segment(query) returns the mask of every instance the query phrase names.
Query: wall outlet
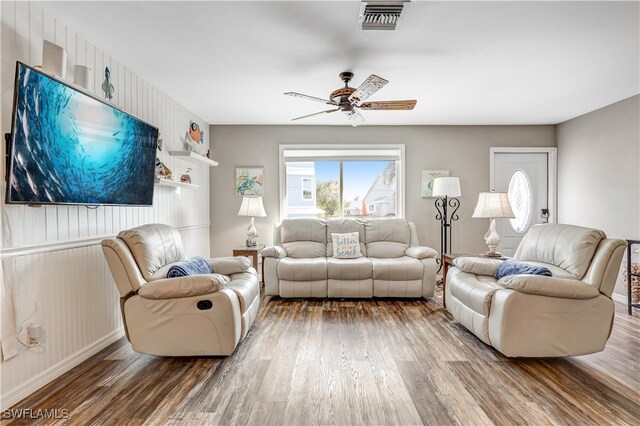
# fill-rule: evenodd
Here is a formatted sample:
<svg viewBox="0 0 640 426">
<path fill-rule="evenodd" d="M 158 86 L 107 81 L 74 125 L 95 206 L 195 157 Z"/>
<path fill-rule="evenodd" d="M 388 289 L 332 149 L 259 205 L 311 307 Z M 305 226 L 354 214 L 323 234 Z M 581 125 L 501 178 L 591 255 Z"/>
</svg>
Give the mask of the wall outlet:
<svg viewBox="0 0 640 426">
<path fill-rule="evenodd" d="M 39 344 L 42 337 L 42 328 L 40 324 L 30 324 L 27 328 L 27 333 L 29 340 L 29 344 Z"/>
</svg>

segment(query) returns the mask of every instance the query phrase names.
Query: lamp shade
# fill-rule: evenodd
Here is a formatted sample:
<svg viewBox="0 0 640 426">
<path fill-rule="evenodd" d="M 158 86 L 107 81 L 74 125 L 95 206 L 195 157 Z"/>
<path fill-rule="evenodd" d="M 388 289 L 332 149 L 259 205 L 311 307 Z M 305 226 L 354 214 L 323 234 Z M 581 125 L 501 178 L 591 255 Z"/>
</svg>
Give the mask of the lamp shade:
<svg viewBox="0 0 640 426">
<path fill-rule="evenodd" d="M 479 194 L 478 201 L 472 216 L 474 218 L 516 218 L 510 205 L 507 193 L 501 192 L 481 192 Z"/>
<path fill-rule="evenodd" d="M 267 215 L 262 202 L 262 197 L 248 197 L 244 196 L 240 208 L 238 212 L 238 216 L 264 217 L 268 216 Z"/>
<path fill-rule="evenodd" d="M 460 183 L 458 177 L 441 177 L 434 179 L 433 184 L 432 195 L 435 197 L 442 197 L 446 196 L 451 197 L 456 197 L 461 196 Z"/>
</svg>

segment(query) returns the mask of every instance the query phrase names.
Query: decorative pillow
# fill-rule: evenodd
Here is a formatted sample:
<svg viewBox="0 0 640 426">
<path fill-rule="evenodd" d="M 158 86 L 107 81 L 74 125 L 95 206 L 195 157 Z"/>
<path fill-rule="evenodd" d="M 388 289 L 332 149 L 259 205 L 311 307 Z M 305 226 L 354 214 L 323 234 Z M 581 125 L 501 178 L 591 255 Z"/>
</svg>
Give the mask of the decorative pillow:
<svg viewBox="0 0 640 426">
<path fill-rule="evenodd" d="M 518 275 L 523 274 L 530 275 L 553 276 L 551 272 L 548 268 L 541 266 L 528 264 L 514 260 L 506 260 L 498 267 L 495 273 L 495 278 L 499 280 L 503 277 L 511 275 Z"/>
<path fill-rule="evenodd" d="M 354 232 L 352 233 L 339 234 L 337 233 L 331 233 L 333 245 L 333 257 L 344 259 L 357 258 L 362 257 L 359 241 L 359 232 Z"/>
<path fill-rule="evenodd" d="M 465 272 L 477 275 L 494 276 L 498 268 L 504 261 L 497 259 L 468 256 L 464 256 L 453 259 L 453 265 Z"/>
</svg>

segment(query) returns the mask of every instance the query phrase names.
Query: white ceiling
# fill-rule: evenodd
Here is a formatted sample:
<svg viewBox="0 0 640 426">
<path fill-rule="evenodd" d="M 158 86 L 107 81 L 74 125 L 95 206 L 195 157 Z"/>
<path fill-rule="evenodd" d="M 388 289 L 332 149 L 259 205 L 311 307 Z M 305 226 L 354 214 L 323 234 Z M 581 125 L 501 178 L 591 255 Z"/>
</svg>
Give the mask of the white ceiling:
<svg viewBox="0 0 640 426">
<path fill-rule="evenodd" d="M 282 95 L 286 91 L 296 91 L 324 98 L 341 84 L 337 74 L 348 69 L 356 74 L 352 86 L 356 87 L 372 72 L 391 81 L 370 100 L 418 99 L 414 111 L 363 111 L 368 125 L 481 124 L 549 124 L 558 123 L 639 93 L 640 35 L 639 2 L 450 2 L 414 1 L 405 7 L 403 20 L 396 32 L 357 30 L 360 1 L 228 2 L 38 2 L 41 7 L 78 31 L 211 124 L 288 124 L 293 117 L 328 109 L 327 105 Z M 346 117 L 336 113 L 296 122 L 302 124 L 348 124 Z"/>
</svg>

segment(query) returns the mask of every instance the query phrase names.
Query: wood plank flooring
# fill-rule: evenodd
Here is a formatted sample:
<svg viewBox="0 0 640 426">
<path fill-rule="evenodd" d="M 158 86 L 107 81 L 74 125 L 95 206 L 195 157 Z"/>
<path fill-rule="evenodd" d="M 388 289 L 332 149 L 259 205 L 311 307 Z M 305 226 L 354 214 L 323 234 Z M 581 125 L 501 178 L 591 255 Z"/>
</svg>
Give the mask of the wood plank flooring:
<svg viewBox="0 0 640 426">
<path fill-rule="evenodd" d="M 617 308 L 615 326 L 606 350 L 595 355 L 557 359 L 508 359 L 470 334 L 443 310 L 439 293 L 434 301 L 414 300 L 313 301 L 263 298 L 260 314 L 249 334 L 231 357 L 165 358 L 134 353 L 124 338 L 13 407 L 23 409 L 69 409 L 69 424 L 159 424 L 182 425 L 205 424 L 390 424 L 469 425 L 560 424 L 637 425 L 640 421 L 640 319 L 626 315 L 621 304 Z M 5 421 L 1 424 L 51 424 L 54 420 Z"/>
</svg>

